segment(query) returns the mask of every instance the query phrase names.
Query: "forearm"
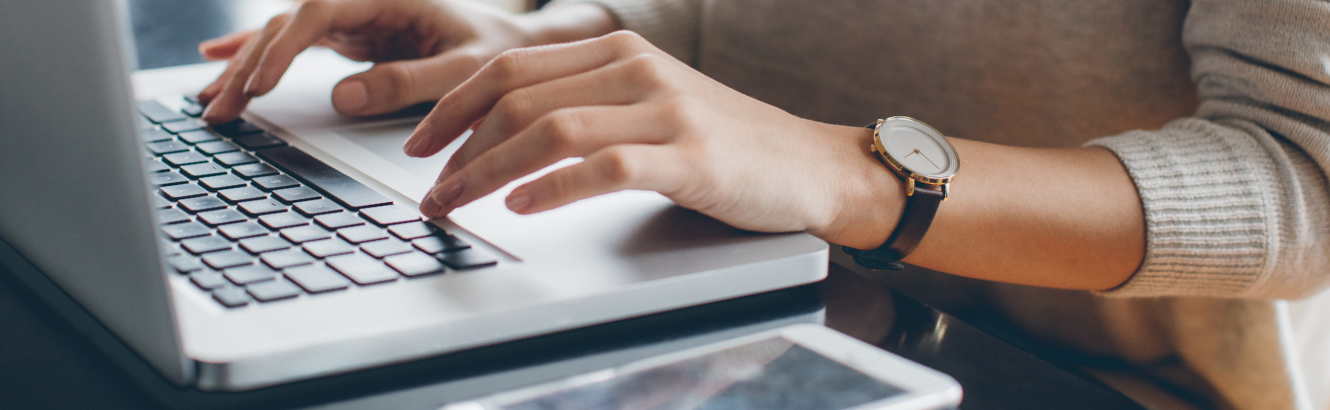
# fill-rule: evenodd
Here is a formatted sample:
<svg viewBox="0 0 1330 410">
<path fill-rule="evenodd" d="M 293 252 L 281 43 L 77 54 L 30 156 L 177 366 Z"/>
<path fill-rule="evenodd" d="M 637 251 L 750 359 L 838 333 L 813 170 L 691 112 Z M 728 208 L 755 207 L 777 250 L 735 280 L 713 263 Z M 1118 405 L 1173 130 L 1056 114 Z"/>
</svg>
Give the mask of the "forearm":
<svg viewBox="0 0 1330 410">
<path fill-rule="evenodd" d="M 942 203 L 930 231 L 905 262 L 943 272 L 981 279 L 1047 287 L 1102 290 L 1112 288 L 1126 281 L 1141 263 L 1145 248 L 1145 224 L 1140 200 L 1129 176 L 1112 152 L 1096 148 L 1068 149 L 1030 149 L 951 139 L 961 159 L 961 169 L 951 186 L 951 197 Z M 843 205 L 835 228 L 821 234 L 826 240 L 862 249 L 870 249 L 881 245 L 896 227 L 906 197 L 899 179 L 892 177 L 884 183 L 886 168 L 866 151 L 872 131 L 858 129 L 852 139 L 863 147 L 865 165 L 882 170 L 863 180 L 869 191 L 860 186 Z"/>
</svg>

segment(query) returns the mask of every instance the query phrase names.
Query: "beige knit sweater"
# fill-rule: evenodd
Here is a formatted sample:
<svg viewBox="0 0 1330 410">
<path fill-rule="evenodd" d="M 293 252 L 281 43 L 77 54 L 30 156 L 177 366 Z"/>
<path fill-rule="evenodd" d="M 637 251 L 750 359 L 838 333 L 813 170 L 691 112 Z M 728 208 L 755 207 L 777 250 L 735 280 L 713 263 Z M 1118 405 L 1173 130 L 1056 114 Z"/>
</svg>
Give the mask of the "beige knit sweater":
<svg viewBox="0 0 1330 410">
<path fill-rule="evenodd" d="M 1049 342 L 1093 354 L 1118 356 L 1139 364 L 1179 359 L 1204 383 L 1191 387 L 1215 406 L 1245 409 L 1326 409 L 1330 404 L 1330 269 L 1330 71 L 1330 2 L 1310 0 L 1017 0 L 572 0 L 559 3 L 592 2 L 607 8 L 624 27 L 638 32 L 666 51 L 737 90 L 804 117 L 837 124 L 860 125 L 887 115 L 908 115 L 926 120 L 950 136 L 1015 145 L 1061 147 L 1089 144 L 1111 149 L 1124 162 L 1142 198 L 1147 224 L 1147 255 L 1139 271 L 1124 286 L 1101 295 L 992 285 L 990 299 L 1033 334 Z"/>
</svg>

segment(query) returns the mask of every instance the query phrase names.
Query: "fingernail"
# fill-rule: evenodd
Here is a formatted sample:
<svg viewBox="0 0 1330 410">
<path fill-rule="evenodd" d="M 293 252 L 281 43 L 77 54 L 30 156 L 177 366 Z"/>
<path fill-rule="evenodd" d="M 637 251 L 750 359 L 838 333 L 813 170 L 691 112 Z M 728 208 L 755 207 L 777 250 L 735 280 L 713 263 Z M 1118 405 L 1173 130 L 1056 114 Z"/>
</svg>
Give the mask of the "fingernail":
<svg viewBox="0 0 1330 410">
<path fill-rule="evenodd" d="M 417 157 L 424 156 L 427 143 L 430 139 L 431 130 L 427 123 L 421 122 L 417 127 L 409 139 L 404 147 L 404 151 L 408 156 Z"/>
<path fill-rule="evenodd" d="M 517 213 L 525 213 L 531 205 L 531 199 L 529 195 L 525 193 L 513 192 L 515 193 L 510 194 L 506 200 L 506 204 L 509 209 Z"/>
<path fill-rule="evenodd" d="M 246 84 L 244 91 L 246 95 L 253 97 L 257 95 L 258 88 L 261 86 L 262 77 L 261 72 L 256 70 L 251 76 Z"/>
<path fill-rule="evenodd" d="M 344 113 L 358 113 L 368 105 L 368 91 L 366 85 L 361 81 L 351 81 L 340 84 L 334 88 L 332 97 L 333 103 L 337 110 Z"/>
<path fill-rule="evenodd" d="M 460 181 L 452 181 L 435 190 L 428 195 L 422 203 L 422 213 L 434 217 L 443 216 L 441 213 L 445 207 L 455 207 L 453 203 L 459 198 L 463 187 Z"/>
</svg>

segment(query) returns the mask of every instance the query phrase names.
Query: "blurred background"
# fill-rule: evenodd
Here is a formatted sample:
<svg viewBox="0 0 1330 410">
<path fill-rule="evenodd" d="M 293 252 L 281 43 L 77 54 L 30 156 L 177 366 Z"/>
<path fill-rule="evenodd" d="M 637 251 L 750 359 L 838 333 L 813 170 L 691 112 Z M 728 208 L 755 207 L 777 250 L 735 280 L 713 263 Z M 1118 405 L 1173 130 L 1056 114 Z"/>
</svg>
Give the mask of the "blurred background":
<svg viewBox="0 0 1330 410">
<path fill-rule="evenodd" d="M 291 8 L 296 1 L 288 0 L 128 0 L 133 21 L 133 30 L 138 46 L 138 69 L 149 69 L 204 62 L 196 51 L 200 42 L 239 30 L 260 28 L 273 16 Z M 514 12 L 524 12 L 548 1 L 540 0 L 467 0 L 485 3 Z M 144 16 L 171 16 L 175 21 L 166 22 L 140 18 Z M 181 27 L 193 28 L 187 33 L 182 33 Z"/>
</svg>

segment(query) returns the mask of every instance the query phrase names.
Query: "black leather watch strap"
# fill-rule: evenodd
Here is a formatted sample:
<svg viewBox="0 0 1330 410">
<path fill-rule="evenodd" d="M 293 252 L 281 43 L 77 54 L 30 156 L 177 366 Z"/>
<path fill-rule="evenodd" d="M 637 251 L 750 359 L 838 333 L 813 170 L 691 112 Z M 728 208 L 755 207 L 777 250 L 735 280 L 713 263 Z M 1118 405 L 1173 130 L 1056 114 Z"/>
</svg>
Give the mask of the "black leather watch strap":
<svg viewBox="0 0 1330 410">
<path fill-rule="evenodd" d="M 910 254 L 919 244 L 929 229 L 944 196 L 940 188 L 922 184 L 916 184 L 914 194 L 908 197 L 899 223 L 891 235 L 883 245 L 873 250 L 860 250 L 848 247 L 843 247 L 846 253 L 850 254 L 859 265 L 870 268 L 897 270 L 904 269 L 899 261 Z"/>
</svg>

